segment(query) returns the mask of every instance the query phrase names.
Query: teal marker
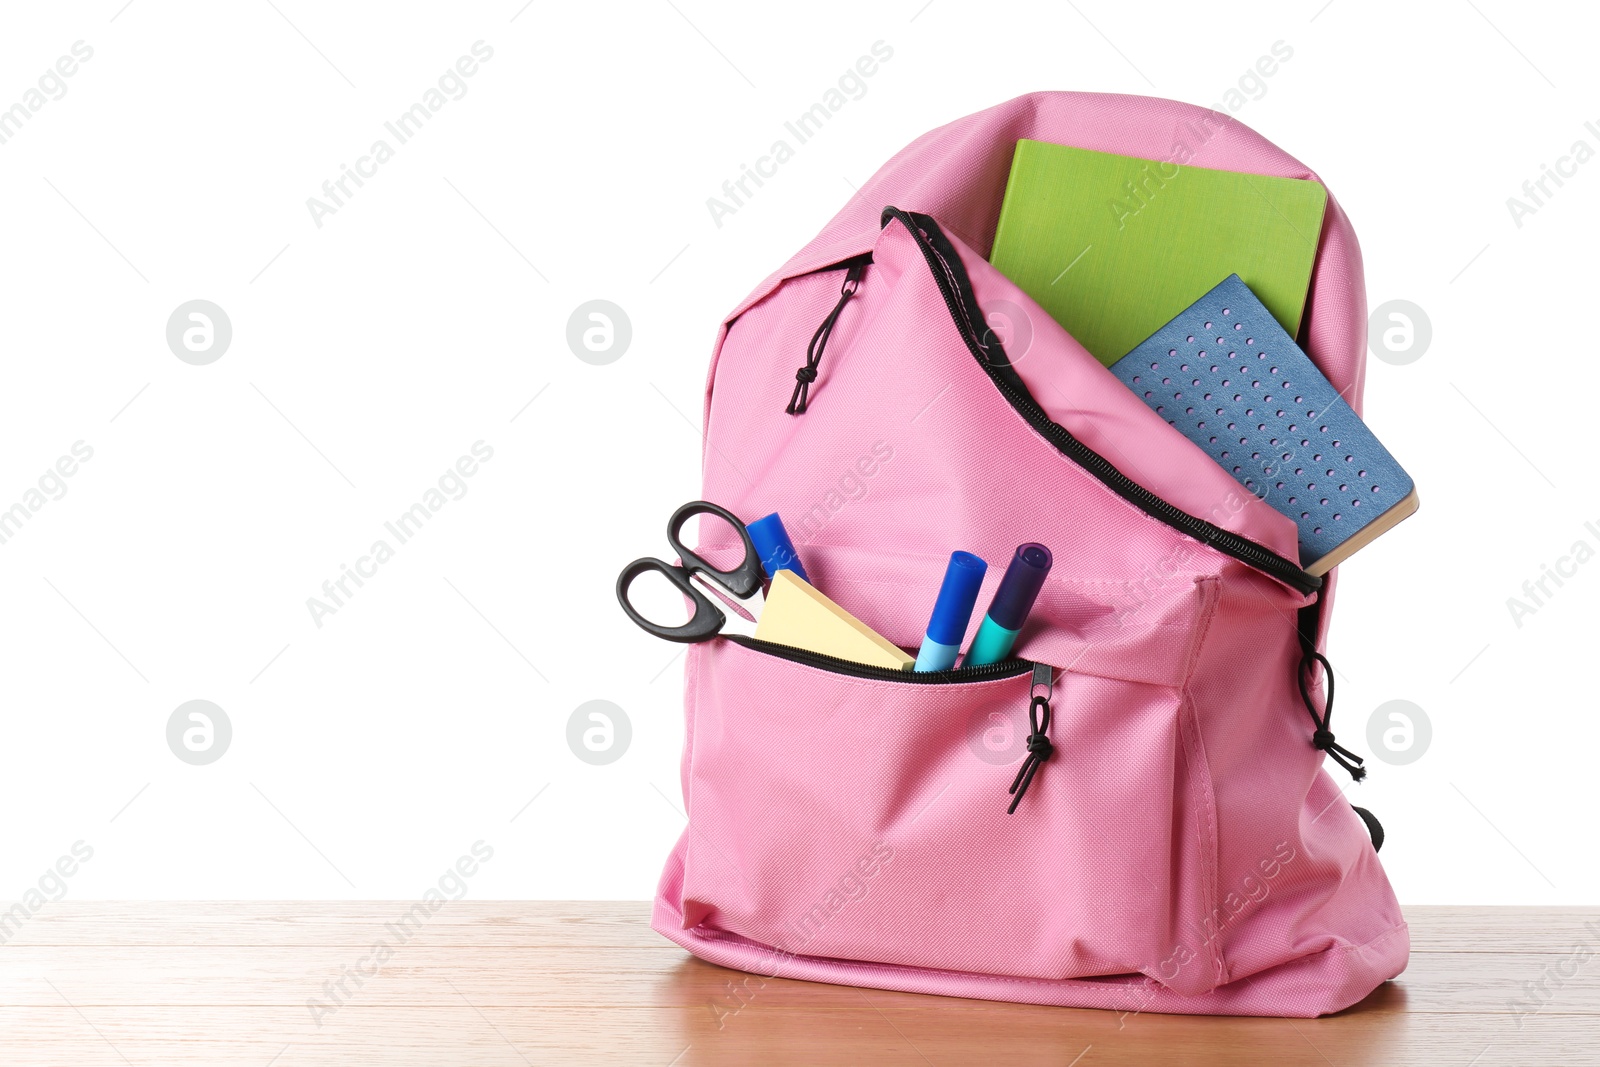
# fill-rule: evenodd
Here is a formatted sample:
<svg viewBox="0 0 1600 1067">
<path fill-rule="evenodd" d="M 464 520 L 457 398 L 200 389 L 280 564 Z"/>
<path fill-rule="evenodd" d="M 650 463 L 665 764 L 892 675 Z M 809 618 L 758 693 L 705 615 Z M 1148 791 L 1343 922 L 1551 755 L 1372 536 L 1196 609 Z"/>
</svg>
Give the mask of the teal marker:
<svg viewBox="0 0 1600 1067">
<path fill-rule="evenodd" d="M 976 666 L 998 662 L 1007 658 L 1052 566 L 1053 560 L 1050 550 L 1042 544 L 1028 543 L 1019 546 L 1001 581 L 986 615 L 966 654 L 962 666 Z"/>
</svg>

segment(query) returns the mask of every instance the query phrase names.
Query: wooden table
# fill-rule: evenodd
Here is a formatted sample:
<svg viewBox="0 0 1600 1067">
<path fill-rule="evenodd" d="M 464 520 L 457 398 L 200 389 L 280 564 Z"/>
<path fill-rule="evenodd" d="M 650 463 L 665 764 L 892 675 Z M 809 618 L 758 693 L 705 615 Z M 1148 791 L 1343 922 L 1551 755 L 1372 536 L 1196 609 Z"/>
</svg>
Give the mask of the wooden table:
<svg viewBox="0 0 1600 1067">
<path fill-rule="evenodd" d="M 456 902 L 396 934 L 393 928 L 409 903 L 49 903 L 0 946 L 0 1064 L 15 1065 L 252 1065 L 256 1067 L 381 1063 L 410 1065 L 629 1064 L 959 1065 L 1097 1067 L 1114 1064 L 1497 1065 L 1600 1063 L 1600 908 L 1407 908 L 1414 943 L 1410 969 L 1354 1009 L 1319 1021 L 1118 1014 L 943 998 L 774 979 L 763 982 L 694 959 L 649 930 L 645 903 Z M 381 965 L 371 950 L 381 941 L 396 947 Z M 1524 983 L 1544 984 L 1545 994 L 1531 997 Z"/>
</svg>

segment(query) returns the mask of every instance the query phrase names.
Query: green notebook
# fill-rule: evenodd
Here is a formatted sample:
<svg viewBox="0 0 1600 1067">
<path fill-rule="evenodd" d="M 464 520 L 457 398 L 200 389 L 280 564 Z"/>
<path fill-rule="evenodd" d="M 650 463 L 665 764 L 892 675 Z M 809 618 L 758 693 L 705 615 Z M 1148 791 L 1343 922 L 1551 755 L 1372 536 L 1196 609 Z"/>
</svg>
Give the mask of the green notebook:
<svg viewBox="0 0 1600 1067">
<path fill-rule="evenodd" d="M 990 262 L 1027 293 L 1106 366 L 1116 362 L 1229 275 L 1238 274 L 1292 337 L 1298 332 L 1326 206 L 1326 189 L 1315 181 L 1247 174 L 1142 159 L 1029 140 L 1018 140 Z"/>
</svg>

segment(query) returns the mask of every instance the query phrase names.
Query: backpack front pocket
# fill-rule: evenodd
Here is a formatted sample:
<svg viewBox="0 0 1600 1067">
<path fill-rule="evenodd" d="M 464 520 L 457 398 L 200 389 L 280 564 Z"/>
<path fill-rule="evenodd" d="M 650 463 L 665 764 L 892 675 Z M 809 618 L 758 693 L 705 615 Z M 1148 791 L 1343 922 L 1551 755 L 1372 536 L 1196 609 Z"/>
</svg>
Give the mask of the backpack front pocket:
<svg viewBox="0 0 1600 1067">
<path fill-rule="evenodd" d="M 823 957 L 984 974 L 1050 979 L 1143 973 L 1185 993 L 1216 986 L 1221 971 L 1205 947 L 1192 948 L 1215 862 L 1208 785 L 1181 687 L 1056 670 L 1051 688 L 1051 748 L 1012 815 L 1010 787 L 1025 756 L 1034 664 L 1015 660 L 968 675 L 865 677 L 847 664 L 819 665 L 780 647 L 719 639 L 696 649 L 691 678 L 691 734 L 686 786 L 690 825 L 685 841 L 681 910 L 684 924 L 710 936 L 735 936 L 770 947 L 778 967 L 786 956 Z"/>
</svg>

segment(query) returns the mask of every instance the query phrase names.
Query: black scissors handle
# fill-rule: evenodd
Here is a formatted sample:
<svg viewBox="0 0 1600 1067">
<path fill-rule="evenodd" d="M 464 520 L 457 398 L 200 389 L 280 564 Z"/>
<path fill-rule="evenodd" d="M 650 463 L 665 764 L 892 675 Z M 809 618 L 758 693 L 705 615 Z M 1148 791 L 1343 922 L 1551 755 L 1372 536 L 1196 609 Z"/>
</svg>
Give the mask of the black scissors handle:
<svg viewBox="0 0 1600 1067">
<path fill-rule="evenodd" d="M 742 521 L 728 510 L 708 501 L 695 501 L 678 508 L 668 521 L 668 542 L 683 564 L 678 567 L 654 557 L 641 558 L 627 565 L 619 575 L 616 588 L 619 602 L 627 615 L 646 632 L 670 641 L 689 643 L 707 640 L 719 633 L 726 621 L 725 613 L 690 579 L 697 574 L 707 577 L 739 599 L 748 599 L 761 590 L 764 575 L 758 554 Z M 732 570 L 716 569 L 682 543 L 681 530 L 688 520 L 699 514 L 712 514 L 724 520 L 739 535 L 744 551 L 743 561 Z M 661 573 L 694 604 L 694 610 L 687 623 L 677 626 L 665 626 L 647 619 L 634 608 L 629 599 L 630 584 L 640 575 L 649 571 Z"/>
</svg>

